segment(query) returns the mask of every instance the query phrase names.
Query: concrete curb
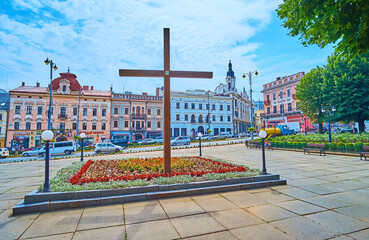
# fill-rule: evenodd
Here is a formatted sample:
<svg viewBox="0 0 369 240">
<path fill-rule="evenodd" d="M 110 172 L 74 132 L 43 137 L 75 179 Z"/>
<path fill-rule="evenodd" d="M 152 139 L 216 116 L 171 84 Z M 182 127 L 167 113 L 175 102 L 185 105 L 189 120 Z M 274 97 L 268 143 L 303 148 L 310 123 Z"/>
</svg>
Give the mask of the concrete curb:
<svg viewBox="0 0 369 240">
<path fill-rule="evenodd" d="M 252 177 L 237 178 L 214 181 L 208 181 L 184 184 L 158 185 L 128 188 L 124 189 L 100 190 L 69 192 L 37 193 L 36 189 L 24 197 L 26 198 L 13 207 L 13 215 L 37 212 L 42 212 L 63 209 L 79 208 L 83 207 L 94 206 L 132 202 L 174 197 L 198 195 L 203 194 L 259 188 L 283 185 L 287 184 L 286 180 L 281 180 L 279 174 L 271 174 Z"/>
</svg>

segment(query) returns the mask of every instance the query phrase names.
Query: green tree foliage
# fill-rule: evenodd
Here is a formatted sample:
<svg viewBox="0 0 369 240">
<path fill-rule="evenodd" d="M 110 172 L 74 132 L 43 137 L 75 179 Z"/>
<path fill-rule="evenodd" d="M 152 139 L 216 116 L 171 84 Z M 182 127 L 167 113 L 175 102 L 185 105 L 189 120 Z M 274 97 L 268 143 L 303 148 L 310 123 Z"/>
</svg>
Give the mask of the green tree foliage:
<svg viewBox="0 0 369 240">
<path fill-rule="evenodd" d="M 369 0 L 284 0 L 277 10 L 278 15 L 284 22 L 283 26 L 290 30 L 289 35 L 294 36 L 299 36 L 304 46 L 315 44 L 323 48 L 328 44 L 337 43 L 336 49 L 336 53 L 349 56 L 355 56 L 358 54 L 366 53 L 369 49 Z"/>
<path fill-rule="evenodd" d="M 325 88 L 325 93 L 326 101 L 337 107 L 337 110 L 334 114 L 334 119 L 347 122 L 350 121 L 354 121 L 359 123 L 359 131 L 363 133 L 364 127 L 364 120 L 369 119 L 369 51 L 368 53 L 356 56 L 355 58 L 350 59 L 334 55 L 329 58 L 324 81 L 323 88 Z"/>
<path fill-rule="evenodd" d="M 321 111 L 321 107 L 323 103 L 324 97 L 323 85 L 325 69 L 321 67 L 318 67 L 313 69 L 302 78 L 296 88 L 296 97 L 299 101 L 298 103 L 298 107 L 304 114 L 309 116 L 314 122 L 319 123 L 320 127 L 320 133 L 322 130 L 322 124 L 324 119 L 324 115 Z"/>
</svg>

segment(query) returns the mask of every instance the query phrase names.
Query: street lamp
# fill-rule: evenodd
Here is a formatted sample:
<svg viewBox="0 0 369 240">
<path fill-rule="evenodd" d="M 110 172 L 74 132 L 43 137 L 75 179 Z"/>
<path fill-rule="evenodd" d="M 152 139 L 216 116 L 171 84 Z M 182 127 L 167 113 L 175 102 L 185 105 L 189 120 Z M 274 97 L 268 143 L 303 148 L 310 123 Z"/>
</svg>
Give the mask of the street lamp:
<svg viewBox="0 0 369 240">
<path fill-rule="evenodd" d="M 265 118 L 261 116 L 260 119 L 262 121 L 263 125 L 263 129 L 265 132 Z"/>
<path fill-rule="evenodd" d="M 264 141 L 267 136 L 267 132 L 265 131 L 260 131 L 259 134 L 259 136 L 262 140 L 262 165 L 263 165 L 262 169 L 262 173 L 263 175 L 267 175 L 266 169 L 265 158 L 265 146 Z"/>
<path fill-rule="evenodd" d="M 43 192 L 49 192 L 50 187 L 49 180 L 49 151 L 50 145 L 49 143 L 52 138 L 53 140 L 54 135 L 52 131 L 48 130 L 47 130 L 43 132 L 41 136 L 42 138 L 45 142 L 45 179 Z"/>
<path fill-rule="evenodd" d="M 200 158 L 202 156 L 201 147 L 201 143 L 202 133 L 200 132 L 198 133 L 199 141 L 199 146 L 200 154 Z"/>
<path fill-rule="evenodd" d="M 81 162 L 83 162 L 83 151 L 84 147 L 83 144 L 84 139 L 86 136 L 86 134 L 85 133 L 81 133 L 80 135 L 81 141 Z"/>
<path fill-rule="evenodd" d="M 281 95 L 281 93 L 279 94 L 281 101 L 281 105 L 280 105 L 281 107 L 280 112 L 281 110 L 282 118 L 282 125 L 284 122 L 284 108 L 283 95 L 286 95 L 285 91 L 284 93 L 283 91 Z"/>
<path fill-rule="evenodd" d="M 48 130 L 51 130 L 51 113 L 52 97 L 52 70 L 56 71 L 58 69 L 55 63 L 47 58 L 44 62 L 46 66 L 47 65 L 50 64 L 50 94 L 48 114 Z"/>
<path fill-rule="evenodd" d="M 251 127 L 253 127 L 253 109 L 252 92 L 252 74 L 255 74 L 256 77 L 258 74 L 257 70 L 253 71 L 254 72 L 249 71 L 248 73 L 244 73 L 242 76 L 244 80 L 245 79 L 247 75 L 249 77 L 250 93 L 250 98 L 251 110 L 250 114 L 251 118 Z M 253 136 L 251 133 L 251 140 L 253 140 Z"/>
<path fill-rule="evenodd" d="M 331 112 L 329 109 L 326 110 L 323 106 L 321 109 L 321 110 L 324 114 L 327 111 L 328 119 L 328 128 L 329 138 L 329 142 L 331 142 L 331 130 L 330 119 L 330 115 L 334 114 L 332 113 Z M 334 111 L 335 113 L 336 109 L 333 105 L 331 109 L 333 113 Z"/>
</svg>

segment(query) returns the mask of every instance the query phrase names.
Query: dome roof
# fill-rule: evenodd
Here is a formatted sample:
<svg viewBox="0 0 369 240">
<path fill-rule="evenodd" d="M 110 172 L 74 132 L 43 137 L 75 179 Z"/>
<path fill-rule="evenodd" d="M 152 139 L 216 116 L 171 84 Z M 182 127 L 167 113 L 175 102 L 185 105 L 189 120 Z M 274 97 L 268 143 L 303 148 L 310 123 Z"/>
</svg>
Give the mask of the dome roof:
<svg viewBox="0 0 369 240">
<path fill-rule="evenodd" d="M 234 73 L 232 69 L 232 64 L 230 59 L 229 61 L 229 66 L 228 64 L 229 69 L 227 73 L 227 77 L 235 78 L 234 77 Z"/>
<path fill-rule="evenodd" d="M 69 73 L 60 73 L 60 77 L 56 78 L 52 81 L 52 88 L 53 90 L 57 90 L 59 88 L 59 84 L 62 79 L 66 79 L 70 81 L 70 90 L 73 91 L 78 91 L 83 89 L 77 80 L 77 76 L 75 74 L 71 73 L 67 72 Z"/>
</svg>

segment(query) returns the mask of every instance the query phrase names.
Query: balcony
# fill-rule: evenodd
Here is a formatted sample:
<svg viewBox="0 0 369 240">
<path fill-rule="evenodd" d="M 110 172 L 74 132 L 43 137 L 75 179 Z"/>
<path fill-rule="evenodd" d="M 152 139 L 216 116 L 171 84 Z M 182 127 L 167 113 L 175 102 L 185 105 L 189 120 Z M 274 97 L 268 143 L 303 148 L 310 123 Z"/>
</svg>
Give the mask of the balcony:
<svg viewBox="0 0 369 240">
<path fill-rule="evenodd" d="M 266 100 L 265 102 L 264 100 L 264 105 L 267 106 L 271 104 L 270 100 Z"/>
<path fill-rule="evenodd" d="M 264 118 L 272 118 L 281 117 L 282 115 L 282 113 L 281 112 L 273 113 L 272 112 L 268 114 L 266 113 L 261 113 L 260 116 Z M 302 111 L 298 110 L 291 109 L 291 111 L 284 112 L 283 114 L 286 118 L 286 116 L 290 116 L 301 115 L 302 113 Z"/>
<path fill-rule="evenodd" d="M 292 94 L 292 97 L 295 101 L 297 99 L 295 94 Z"/>
<path fill-rule="evenodd" d="M 58 113 L 58 118 L 61 119 L 67 119 L 67 114 L 65 113 L 60 113 L 59 115 Z"/>
<path fill-rule="evenodd" d="M 131 119 L 146 119 L 146 114 L 132 114 L 131 117 Z"/>
</svg>

